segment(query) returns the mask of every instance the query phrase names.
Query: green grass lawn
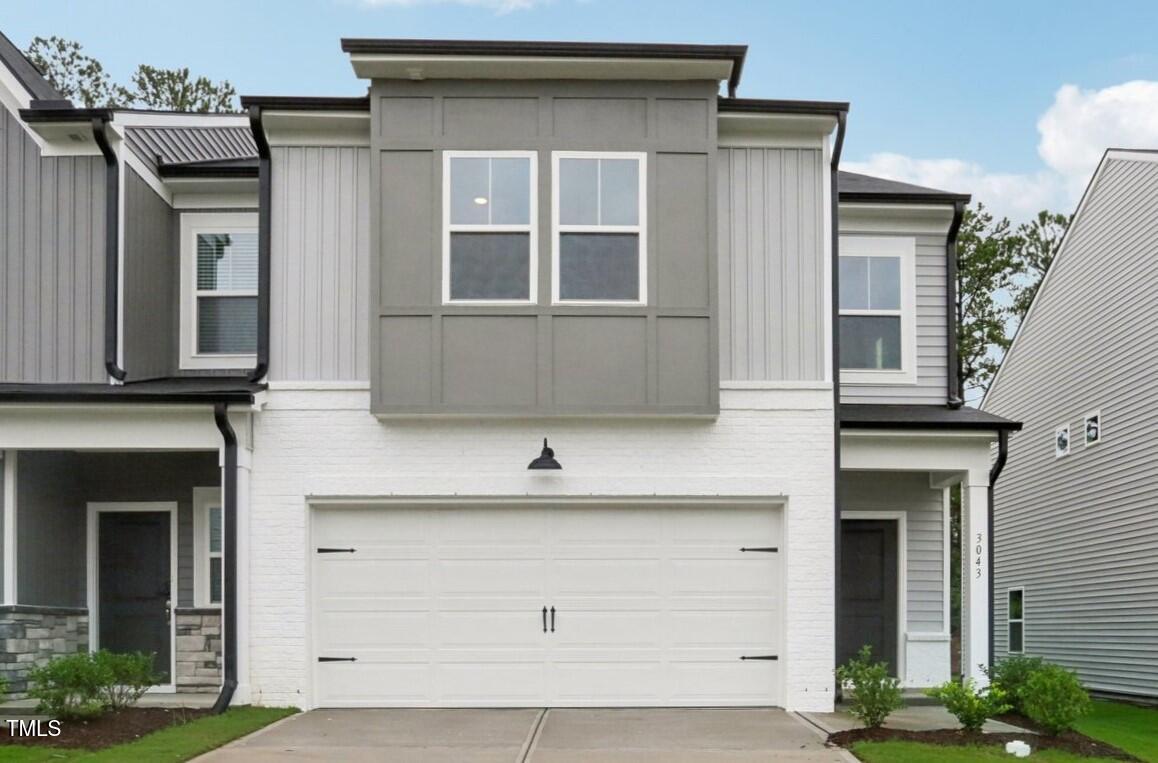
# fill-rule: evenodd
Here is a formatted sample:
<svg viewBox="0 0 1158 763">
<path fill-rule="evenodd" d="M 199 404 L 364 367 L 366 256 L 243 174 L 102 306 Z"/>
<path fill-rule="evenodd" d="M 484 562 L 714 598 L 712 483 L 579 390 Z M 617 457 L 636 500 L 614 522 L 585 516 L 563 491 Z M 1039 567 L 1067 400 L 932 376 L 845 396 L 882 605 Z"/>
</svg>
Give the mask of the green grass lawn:
<svg viewBox="0 0 1158 763">
<path fill-rule="evenodd" d="M 163 729 L 130 743 L 119 745 L 95 752 L 62 748 L 7 746 L 0 747 L 0 761 L 19 763 L 56 763 L 61 760 L 70 763 L 163 763 L 185 761 L 218 747 L 296 712 L 295 709 L 241 706 L 231 709 L 221 715 L 203 717 L 186 724 Z"/>
<path fill-rule="evenodd" d="M 1096 701 L 1092 713 L 1079 721 L 1077 730 L 1086 735 L 1117 747 L 1151 763 L 1158 763 L 1158 710 L 1104 701 Z M 1014 761 L 1001 746 L 983 747 L 949 747 L 906 742 L 867 742 L 855 744 L 852 748 L 852 753 L 865 763 L 915 763 L 935 760 L 939 763 L 969 763 L 973 761 Z M 1101 759 L 1081 757 L 1055 750 L 1033 751 L 1030 760 L 1058 763 L 1091 762 Z"/>
<path fill-rule="evenodd" d="M 1125 704 L 1103 701 L 1095 701 L 1094 712 L 1077 722 L 1077 730 L 1088 736 L 1113 745 L 1151 763 L 1158 763 L 1158 709 L 1139 707 Z"/>
</svg>

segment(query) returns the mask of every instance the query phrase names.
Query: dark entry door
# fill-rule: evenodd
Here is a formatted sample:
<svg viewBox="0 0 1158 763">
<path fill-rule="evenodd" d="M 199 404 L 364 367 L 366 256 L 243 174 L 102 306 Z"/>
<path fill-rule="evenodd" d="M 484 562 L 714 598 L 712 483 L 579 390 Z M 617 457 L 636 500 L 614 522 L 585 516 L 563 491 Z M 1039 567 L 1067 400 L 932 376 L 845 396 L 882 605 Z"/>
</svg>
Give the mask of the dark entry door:
<svg viewBox="0 0 1158 763">
<path fill-rule="evenodd" d="M 841 524 L 841 623 L 840 664 L 844 663 L 865 644 L 871 645 L 875 660 L 886 660 L 895 676 L 897 667 L 898 551 L 897 545 L 898 523 L 894 520 L 843 520 Z"/>
<path fill-rule="evenodd" d="M 102 512 L 98 515 L 99 647 L 115 652 L 143 652 L 155 654 L 155 671 L 163 677 L 162 683 L 171 682 L 171 533 L 169 512 Z"/>
</svg>

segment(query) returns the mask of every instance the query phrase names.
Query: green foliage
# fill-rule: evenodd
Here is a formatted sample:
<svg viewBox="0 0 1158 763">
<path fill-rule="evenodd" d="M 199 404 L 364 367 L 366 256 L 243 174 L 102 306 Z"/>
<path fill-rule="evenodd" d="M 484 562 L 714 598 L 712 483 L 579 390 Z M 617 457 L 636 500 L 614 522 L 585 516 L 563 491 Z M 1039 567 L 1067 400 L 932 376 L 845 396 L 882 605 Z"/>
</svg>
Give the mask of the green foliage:
<svg viewBox="0 0 1158 763">
<path fill-rule="evenodd" d="M 148 688 L 160 679 L 153 672 L 153 656 L 144 653 L 115 654 L 106 650 L 90 653 L 79 653 L 56 657 L 46 664 L 29 670 L 29 696 L 38 700 L 38 710 L 57 719 L 79 719 L 96 717 L 107 710 L 123 709 L 136 703 Z"/>
<path fill-rule="evenodd" d="M 871 646 L 866 645 L 847 663 L 837 668 L 835 674 L 842 685 L 851 686 L 853 694 L 850 703 L 850 713 L 869 728 L 880 727 L 891 713 L 903 707 L 902 693 L 898 679 L 890 676 L 887 662 L 873 662 Z"/>
<path fill-rule="evenodd" d="M 138 66 L 127 86 L 113 82 L 99 61 L 86 54 L 78 42 L 54 36 L 33 38 L 25 54 L 54 87 L 78 106 L 126 108 L 132 107 L 195 112 L 233 112 L 237 92 L 229 81 L 214 82 L 203 76 L 194 77 L 188 68 L 165 69 L 144 64 Z"/>
<path fill-rule="evenodd" d="M 939 699 L 947 710 L 956 717 L 966 731 L 980 731 L 986 720 L 994 716 L 1008 711 L 1012 708 L 1006 701 L 1004 692 L 998 687 L 994 686 L 987 689 L 976 689 L 972 679 L 968 679 L 963 682 L 949 681 L 926 692 L 930 696 Z"/>
<path fill-rule="evenodd" d="M 1013 303 L 1013 310 L 1018 319 L 1023 318 L 1031 303 L 1044 276 L 1055 256 L 1071 219 L 1064 215 L 1042 210 L 1029 222 L 1021 224 L 1017 229 L 1019 247 L 1017 252 L 1018 274 Z"/>
<path fill-rule="evenodd" d="M 1115 746 L 1143 760 L 1158 763 L 1158 708 L 1146 707 L 1114 702 L 1094 700 L 1092 712 L 1077 721 L 1075 728 L 1078 732 Z"/>
<path fill-rule="evenodd" d="M 1024 704 L 1024 694 L 1026 685 L 1030 677 L 1045 664 L 1042 658 L 1022 655 L 1011 655 L 988 669 L 987 673 L 992 685 L 999 687 L 1005 694 L 1007 700 L 1017 712 L 1027 715 Z"/>
<path fill-rule="evenodd" d="M 1032 672 L 1024 686 L 1022 700 L 1025 714 L 1052 734 L 1058 734 L 1072 729 L 1078 719 L 1092 710 L 1091 700 L 1075 673 L 1056 665 L 1044 664 Z"/>
</svg>

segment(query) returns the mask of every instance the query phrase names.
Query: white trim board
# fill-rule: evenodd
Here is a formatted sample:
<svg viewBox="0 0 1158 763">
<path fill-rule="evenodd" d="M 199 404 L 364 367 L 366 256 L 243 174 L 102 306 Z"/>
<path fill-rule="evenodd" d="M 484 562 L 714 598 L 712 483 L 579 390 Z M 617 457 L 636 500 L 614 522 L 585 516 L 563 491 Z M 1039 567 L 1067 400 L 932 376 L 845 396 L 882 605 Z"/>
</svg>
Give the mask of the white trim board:
<svg viewBox="0 0 1158 763">
<path fill-rule="evenodd" d="M 98 518 L 101 513 L 150 512 L 170 514 L 170 590 L 169 594 L 170 612 L 169 618 L 170 636 L 170 683 L 154 686 L 150 691 L 162 693 L 176 692 L 176 617 L 178 577 L 178 504 L 174 502 L 89 502 L 86 506 L 87 519 L 86 548 L 86 593 L 89 616 L 89 650 L 94 651 L 99 649 L 99 525 Z"/>
<path fill-rule="evenodd" d="M 897 582 L 897 656 L 896 675 L 904 682 L 907 668 L 905 650 L 907 630 L 907 582 L 907 512 L 900 510 L 879 511 L 841 510 L 841 520 L 874 520 L 897 521 L 897 560 L 898 567 Z"/>
</svg>

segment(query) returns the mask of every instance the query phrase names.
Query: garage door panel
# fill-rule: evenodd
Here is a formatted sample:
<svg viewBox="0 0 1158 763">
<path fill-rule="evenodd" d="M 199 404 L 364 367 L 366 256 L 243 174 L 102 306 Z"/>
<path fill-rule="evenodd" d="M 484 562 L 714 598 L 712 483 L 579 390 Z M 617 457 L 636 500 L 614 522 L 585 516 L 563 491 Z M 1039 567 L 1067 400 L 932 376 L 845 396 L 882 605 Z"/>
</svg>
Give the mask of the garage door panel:
<svg viewBox="0 0 1158 763">
<path fill-rule="evenodd" d="M 488 595 L 496 591 L 511 595 L 541 595 L 547 564 L 541 560 L 486 560 L 436 559 L 429 566 L 429 572 L 435 590 L 450 596 L 461 596 L 467 594 Z"/>
<path fill-rule="evenodd" d="M 617 558 L 555 560 L 553 578 L 558 581 L 555 587 L 556 597 L 579 595 L 604 596 L 608 595 L 625 596 L 651 594 L 665 586 L 665 565 L 658 561 L 636 560 Z"/>
<path fill-rule="evenodd" d="M 754 564 L 742 559 L 715 559 L 709 560 L 691 559 L 678 559 L 672 561 L 668 567 L 669 574 L 668 585 L 672 591 L 682 593 L 716 593 L 720 592 L 767 595 L 771 583 L 777 579 L 777 559 Z"/>
<path fill-rule="evenodd" d="M 424 560 L 367 560 L 362 558 L 355 560 L 350 559 L 339 561 L 331 559 L 320 560 L 315 563 L 315 580 L 319 590 L 326 591 L 329 596 L 341 598 L 406 594 L 425 595 L 429 592 L 427 573 L 428 563 Z"/>
</svg>

